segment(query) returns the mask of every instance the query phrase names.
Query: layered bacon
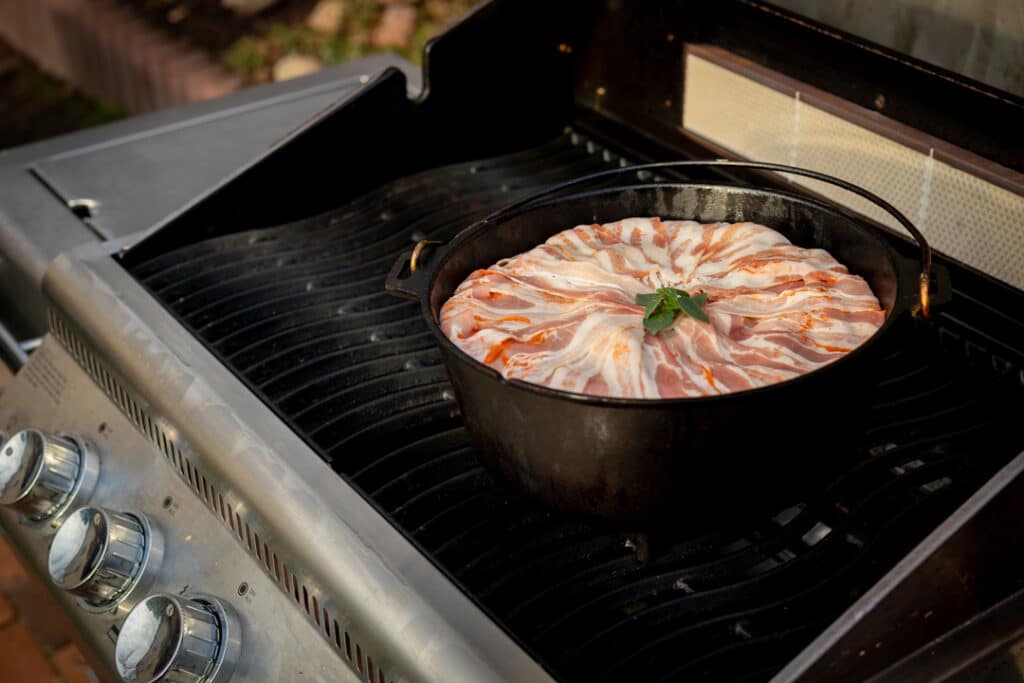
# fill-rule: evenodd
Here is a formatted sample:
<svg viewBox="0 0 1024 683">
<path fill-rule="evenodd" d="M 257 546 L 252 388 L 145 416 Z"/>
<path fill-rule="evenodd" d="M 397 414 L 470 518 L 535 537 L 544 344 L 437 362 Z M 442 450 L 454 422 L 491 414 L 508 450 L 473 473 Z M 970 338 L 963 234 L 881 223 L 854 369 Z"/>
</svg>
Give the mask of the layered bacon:
<svg viewBox="0 0 1024 683">
<path fill-rule="evenodd" d="M 842 356 L 869 338 L 884 322 L 884 313 L 865 280 L 851 273 L 825 250 L 797 247 L 775 230 L 753 223 L 701 224 L 691 221 L 662 221 L 657 218 L 632 218 L 605 225 L 583 225 L 559 233 L 533 249 L 472 273 L 440 310 L 442 332 L 469 355 L 509 377 L 572 392 L 630 398 L 691 397 L 727 393 L 776 383 L 809 372 Z M 656 337 L 644 332 L 643 307 L 635 303 L 636 294 L 653 292 L 660 287 L 672 287 L 709 296 L 704 309 L 710 323 L 682 315 Z"/>
</svg>

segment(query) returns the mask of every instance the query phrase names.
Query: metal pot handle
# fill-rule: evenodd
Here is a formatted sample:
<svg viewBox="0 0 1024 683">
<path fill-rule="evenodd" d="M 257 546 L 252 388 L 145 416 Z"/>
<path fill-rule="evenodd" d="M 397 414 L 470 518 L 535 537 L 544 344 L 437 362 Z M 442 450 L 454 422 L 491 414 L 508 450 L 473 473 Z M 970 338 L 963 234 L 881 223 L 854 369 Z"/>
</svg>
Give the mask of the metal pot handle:
<svg viewBox="0 0 1024 683">
<path fill-rule="evenodd" d="M 870 191 L 838 178 L 814 171 L 792 166 L 764 162 L 719 160 L 685 160 L 634 165 L 594 173 L 551 186 L 514 202 L 490 214 L 475 224 L 479 225 L 489 223 L 539 200 L 555 196 L 567 189 L 606 178 L 627 174 L 635 174 L 639 172 L 691 167 L 728 167 L 764 170 L 803 176 L 826 183 L 860 196 L 886 212 L 908 231 L 918 245 L 920 253 L 920 273 L 918 279 L 918 310 L 924 319 L 929 317 L 935 284 L 933 280 L 932 249 L 919 229 L 896 208 Z"/>
</svg>

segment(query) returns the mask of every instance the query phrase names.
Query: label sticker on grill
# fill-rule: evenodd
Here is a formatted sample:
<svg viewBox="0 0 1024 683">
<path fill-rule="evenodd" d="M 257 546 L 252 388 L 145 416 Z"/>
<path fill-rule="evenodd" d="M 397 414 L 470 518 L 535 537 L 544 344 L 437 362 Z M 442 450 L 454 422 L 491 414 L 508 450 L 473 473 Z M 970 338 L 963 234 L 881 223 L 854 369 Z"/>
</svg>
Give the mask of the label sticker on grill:
<svg viewBox="0 0 1024 683">
<path fill-rule="evenodd" d="M 61 398 L 67 383 L 67 378 L 54 363 L 50 356 L 49 348 L 42 346 L 33 355 L 30 362 L 25 366 L 24 372 L 26 379 L 33 388 L 42 391 L 53 401 L 56 406 L 60 406 Z"/>
</svg>

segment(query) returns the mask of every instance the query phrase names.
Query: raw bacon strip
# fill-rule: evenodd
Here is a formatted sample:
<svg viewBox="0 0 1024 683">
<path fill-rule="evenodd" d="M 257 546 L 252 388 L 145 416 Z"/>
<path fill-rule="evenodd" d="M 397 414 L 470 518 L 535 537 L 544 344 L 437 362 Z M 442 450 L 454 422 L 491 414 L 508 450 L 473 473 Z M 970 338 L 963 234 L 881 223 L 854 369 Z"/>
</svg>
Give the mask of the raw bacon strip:
<svg viewBox="0 0 1024 683">
<path fill-rule="evenodd" d="M 675 398 L 727 393 L 768 385 L 809 372 L 844 355 L 870 337 L 883 324 L 885 314 L 864 279 L 852 274 L 825 250 L 798 248 L 776 231 L 755 223 L 701 224 L 691 221 L 662 221 L 657 218 L 632 218 L 605 225 L 583 225 L 558 233 L 536 248 L 470 274 L 441 309 L 442 332 L 471 356 L 509 377 L 572 392 L 631 398 Z M 709 295 L 705 310 L 709 324 L 682 315 L 657 337 L 645 333 L 642 307 L 634 303 L 636 294 L 652 292 L 663 286 Z"/>
</svg>

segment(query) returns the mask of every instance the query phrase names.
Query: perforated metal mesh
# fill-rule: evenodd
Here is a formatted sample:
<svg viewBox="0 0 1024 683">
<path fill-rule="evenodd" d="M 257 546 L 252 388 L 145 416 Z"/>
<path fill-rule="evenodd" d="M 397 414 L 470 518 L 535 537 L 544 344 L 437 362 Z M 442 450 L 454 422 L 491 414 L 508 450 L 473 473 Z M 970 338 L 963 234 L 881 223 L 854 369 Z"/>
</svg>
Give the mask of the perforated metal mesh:
<svg viewBox="0 0 1024 683">
<path fill-rule="evenodd" d="M 868 188 L 894 205 L 915 222 L 935 248 L 1017 287 L 1024 287 L 1024 197 L 936 160 L 931 153 L 920 152 L 802 101 L 798 92 L 793 97 L 691 53 L 686 58 L 683 127 L 745 158 L 800 166 L 833 175 Z M 896 229 L 898 224 L 880 210 L 865 201 L 818 182 L 793 176 L 789 180 L 806 186 L 823 195 Z"/>
</svg>

